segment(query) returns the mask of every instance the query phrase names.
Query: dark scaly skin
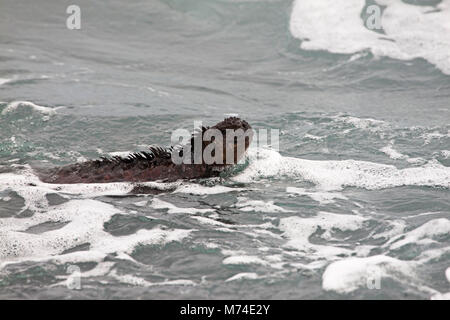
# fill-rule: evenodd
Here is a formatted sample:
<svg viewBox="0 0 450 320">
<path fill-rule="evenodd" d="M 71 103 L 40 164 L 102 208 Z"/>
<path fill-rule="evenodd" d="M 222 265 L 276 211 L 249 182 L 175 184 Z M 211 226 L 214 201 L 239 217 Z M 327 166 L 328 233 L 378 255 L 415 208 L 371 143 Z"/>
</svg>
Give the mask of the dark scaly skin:
<svg viewBox="0 0 450 320">
<path fill-rule="evenodd" d="M 48 183 L 66 184 L 81 183 L 135 182 L 156 181 L 156 180 L 167 181 L 173 181 L 181 179 L 190 179 L 211 177 L 218 176 L 222 170 L 232 165 L 229 164 L 176 164 L 172 162 L 171 156 L 171 152 L 179 152 L 172 148 L 164 149 L 160 147 L 150 147 L 149 152 L 132 153 L 127 157 L 122 157 L 102 158 L 98 160 L 92 160 L 81 163 L 72 164 L 62 167 L 38 171 L 37 174 L 42 181 Z M 234 117 L 230 117 L 210 128 L 220 130 L 224 138 L 222 143 L 218 142 L 223 148 L 223 159 L 226 159 L 226 147 L 225 137 L 226 129 L 241 129 L 245 131 L 251 129 L 251 126 L 244 120 Z M 237 163 L 244 155 L 237 152 L 236 141 L 234 145 L 228 146 L 234 149 L 234 163 Z M 245 140 L 245 152 L 250 144 L 253 134 L 251 133 Z M 202 151 L 209 144 L 215 142 L 202 141 Z M 203 127 L 199 134 L 202 135 L 208 128 Z M 191 143 L 195 140 L 193 135 Z"/>
</svg>

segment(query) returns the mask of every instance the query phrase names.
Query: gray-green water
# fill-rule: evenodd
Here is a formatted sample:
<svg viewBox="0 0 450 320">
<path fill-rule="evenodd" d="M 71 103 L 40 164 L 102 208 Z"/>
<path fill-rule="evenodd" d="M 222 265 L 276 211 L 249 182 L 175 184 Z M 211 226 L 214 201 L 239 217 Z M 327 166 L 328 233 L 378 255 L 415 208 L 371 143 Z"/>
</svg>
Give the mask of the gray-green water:
<svg viewBox="0 0 450 320">
<path fill-rule="evenodd" d="M 434 25 L 420 24 L 422 37 L 392 34 L 387 19 L 385 34 L 393 36 L 390 42 L 411 44 L 401 48 L 405 54 L 420 56 L 416 59 L 401 59 L 376 42 L 353 53 L 352 29 L 343 31 L 323 20 L 324 32 L 310 33 L 307 38 L 321 50 L 304 49 L 292 21 L 297 21 L 292 1 L 110 1 L 106 4 L 92 1 L 77 1 L 81 9 L 81 30 L 66 29 L 66 9 L 72 1 L 0 1 L 0 298 L 92 298 L 171 299 L 175 298 L 360 299 L 376 298 L 391 299 L 443 297 L 450 289 L 450 216 L 450 81 L 446 56 L 449 33 L 432 38 Z M 171 132 L 177 128 L 192 129 L 194 119 L 212 125 L 230 113 L 237 113 L 256 129 L 280 129 L 280 150 L 250 150 L 247 162 L 223 178 L 156 185 L 169 190 L 157 195 L 128 195 L 130 184 L 78 185 L 47 185 L 38 181 L 29 168 L 29 164 L 66 164 L 115 152 L 141 150 L 150 144 L 169 145 Z M 344 49 L 319 41 L 332 30 L 347 32 Z M 449 15 L 449 1 L 408 1 L 408 9 L 439 4 L 440 15 Z M 303 7 L 299 19 L 324 16 L 326 8 Z M 80 270 L 80 290 L 72 289 L 78 278 Z M 388 5 L 397 20 L 405 19 Z M 423 52 L 413 46 L 419 42 Z"/>
</svg>

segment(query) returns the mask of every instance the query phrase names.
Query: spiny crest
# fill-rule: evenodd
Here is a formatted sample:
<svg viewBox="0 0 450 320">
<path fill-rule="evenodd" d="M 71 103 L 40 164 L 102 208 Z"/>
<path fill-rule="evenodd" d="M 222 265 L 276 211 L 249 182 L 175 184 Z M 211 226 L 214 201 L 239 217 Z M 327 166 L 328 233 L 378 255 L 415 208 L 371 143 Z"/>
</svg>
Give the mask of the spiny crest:
<svg viewBox="0 0 450 320">
<path fill-rule="evenodd" d="M 114 164 L 112 165 L 129 164 L 127 165 L 136 164 L 142 162 L 147 162 L 149 165 L 157 161 L 157 160 L 170 159 L 174 147 L 164 148 L 156 145 L 149 147 L 149 151 L 134 152 L 124 157 L 119 156 L 107 157 L 103 156 L 99 159 L 92 162 L 98 167 L 105 165 Z"/>
<path fill-rule="evenodd" d="M 213 126 L 214 127 L 204 126 L 195 129 L 191 136 L 190 142 L 187 146 L 177 145 L 174 147 L 165 148 L 160 146 L 154 145 L 149 147 L 149 151 L 144 151 L 132 153 L 125 157 L 118 156 L 108 157 L 103 156 L 98 160 L 91 161 L 95 166 L 99 167 L 103 165 L 120 165 L 133 166 L 137 164 L 147 166 L 163 162 L 171 158 L 173 152 L 177 152 L 182 158 L 185 147 L 190 147 L 192 153 L 194 150 L 194 144 L 197 138 L 200 142 L 201 140 L 202 147 L 205 147 L 203 140 L 203 136 L 208 129 L 212 128 L 217 129 L 225 133 L 225 129 L 242 129 L 246 130 L 251 128 L 247 122 L 237 117 L 229 117 Z"/>
</svg>

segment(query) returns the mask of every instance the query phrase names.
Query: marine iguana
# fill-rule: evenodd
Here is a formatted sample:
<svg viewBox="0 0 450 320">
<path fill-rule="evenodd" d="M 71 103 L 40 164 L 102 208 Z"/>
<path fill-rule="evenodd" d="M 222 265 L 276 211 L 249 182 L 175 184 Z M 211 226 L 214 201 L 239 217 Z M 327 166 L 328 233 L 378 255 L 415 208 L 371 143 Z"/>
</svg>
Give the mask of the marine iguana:
<svg viewBox="0 0 450 320">
<path fill-rule="evenodd" d="M 236 163 L 243 157 L 253 138 L 253 132 L 250 125 L 246 121 L 236 117 L 229 117 L 211 127 L 203 127 L 191 136 L 190 143 L 183 146 L 165 148 L 158 146 L 151 146 L 148 151 L 132 153 L 125 157 L 116 156 L 110 157 L 102 157 L 96 160 L 91 160 L 81 163 L 77 163 L 45 170 L 35 170 L 39 178 L 44 182 L 62 184 L 85 183 L 132 182 L 140 182 L 160 180 L 165 181 L 173 181 L 181 179 L 192 179 L 218 176 L 220 172 Z M 187 155 L 192 160 L 195 156 L 194 144 L 200 141 L 202 155 L 206 148 L 212 150 L 211 154 L 215 157 L 215 150 L 222 150 L 222 161 L 210 162 L 201 157 L 200 162 L 184 161 Z M 214 129 L 222 134 L 222 139 L 215 139 L 206 134 L 210 129 Z M 173 160 L 174 152 L 184 162 L 176 164 Z M 232 140 L 226 138 L 231 132 L 234 136 Z M 232 161 L 226 161 L 228 153 Z"/>
</svg>

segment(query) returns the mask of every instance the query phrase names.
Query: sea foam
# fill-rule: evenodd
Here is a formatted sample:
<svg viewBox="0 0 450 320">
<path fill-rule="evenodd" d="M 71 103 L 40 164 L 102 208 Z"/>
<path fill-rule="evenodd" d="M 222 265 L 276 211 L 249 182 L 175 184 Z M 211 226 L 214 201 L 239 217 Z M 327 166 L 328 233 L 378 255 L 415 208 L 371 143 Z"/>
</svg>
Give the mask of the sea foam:
<svg viewBox="0 0 450 320">
<path fill-rule="evenodd" d="M 293 7 L 290 22 L 290 31 L 294 37 L 302 40 L 301 48 L 307 50 L 325 50 L 333 53 L 352 54 L 366 50 L 370 50 L 375 56 L 384 56 L 401 60 L 410 60 L 416 58 L 422 58 L 434 65 L 445 74 L 450 74 L 450 37 L 442 35 L 450 35 L 450 0 L 443 0 L 437 7 L 421 6 L 407 4 L 400 0 L 375 0 L 378 5 L 386 6 L 381 17 L 381 24 L 385 34 L 375 32 L 365 27 L 361 14 L 366 4 L 366 0 L 329 0 L 313 1 L 295 0 Z"/>
<path fill-rule="evenodd" d="M 249 150 L 250 164 L 246 169 L 232 178 L 235 181 L 245 183 L 254 182 L 270 178 L 275 179 L 284 176 L 301 179 L 314 183 L 318 189 L 326 191 L 340 190 L 345 187 L 357 187 L 371 190 L 403 186 L 422 186 L 450 188 L 450 168 L 436 162 L 430 162 L 420 166 L 399 169 L 392 165 L 350 159 L 346 160 L 310 160 L 283 156 L 275 150 L 261 149 L 253 149 Z"/>
<path fill-rule="evenodd" d="M 161 229 L 157 227 L 150 230 L 140 230 L 133 234 L 119 237 L 114 236 L 104 230 L 104 224 L 117 214 L 126 215 L 132 212 L 119 210 L 112 205 L 91 198 L 101 195 L 125 194 L 133 189 L 133 184 L 127 183 L 97 184 L 79 184 L 67 185 L 47 184 L 40 181 L 29 168 L 25 167 L 17 172 L 0 174 L 0 191 L 10 190 L 16 192 L 24 201 L 24 206 L 19 213 L 29 210 L 33 215 L 25 217 L 15 216 L 0 219 L 0 269 L 11 263 L 26 261 L 52 261 L 60 263 L 93 261 L 101 264 L 107 254 L 116 253 L 121 259 L 134 260 L 129 256 L 138 244 L 161 244 L 173 241 L 180 241 L 189 235 L 192 230 L 182 229 Z M 49 205 L 46 195 L 55 193 L 65 198 L 66 202 L 56 205 Z M 59 227 L 37 233 L 30 230 L 45 224 L 54 224 Z M 65 252 L 86 244 L 90 248 L 86 251 Z M 68 195 L 79 195 L 74 199 Z"/>
<path fill-rule="evenodd" d="M 52 108 L 39 105 L 36 104 L 32 102 L 26 101 L 15 101 L 8 103 L 8 105 L 2 110 L 1 114 L 4 115 L 15 111 L 20 108 L 29 108 L 33 110 L 49 116 L 52 115 L 56 114 L 56 110 L 63 107 L 58 107 Z"/>
</svg>

